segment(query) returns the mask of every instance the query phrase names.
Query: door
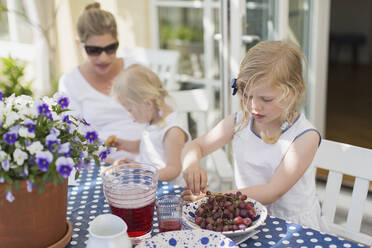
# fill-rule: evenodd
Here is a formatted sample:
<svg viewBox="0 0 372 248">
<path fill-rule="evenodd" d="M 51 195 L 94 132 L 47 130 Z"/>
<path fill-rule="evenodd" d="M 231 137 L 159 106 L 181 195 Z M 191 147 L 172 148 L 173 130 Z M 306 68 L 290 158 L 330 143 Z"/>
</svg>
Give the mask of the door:
<svg viewBox="0 0 372 248">
<path fill-rule="evenodd" d="M 328 53 L 328 44 L 330 0 L 230 0 L 221 0 L 221 31 L 222 37 L 220 46 L 221 76 L 221 107 L 222 117 L 239 109 L 237 96 L 232 99 L 230 85 L 226 82 L 230 82 L 232 77 L 237 77 L 240 62 L 246 52 L 259 41 L 268 40 L 290 39 L 299 45 L 304 53 L 307 63 L 305 72 L 305 80 L 307 83 L 307 93 L 303 110 L 306 115 L 319 131 L 323 134 L 325 125 L 326 81 Z"/>
</svg>

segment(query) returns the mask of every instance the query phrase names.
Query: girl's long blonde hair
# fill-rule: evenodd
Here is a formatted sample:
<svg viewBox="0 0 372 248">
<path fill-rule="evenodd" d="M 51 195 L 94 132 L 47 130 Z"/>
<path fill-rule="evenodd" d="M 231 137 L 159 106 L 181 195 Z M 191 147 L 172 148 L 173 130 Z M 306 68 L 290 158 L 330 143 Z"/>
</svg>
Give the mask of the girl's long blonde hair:
<svg viewBox="0 0 372 248">
<path fill-rule="evenodd" d="M 164 88 L 163 84 L 157 75 L 152 71 L 146 67 L 141 65 L 136 64 L 132 65 L 123 71 L 116 77 L 115 77 L 111 91 L 111 93 L 116 100 L 125 107 L 126 106 L 130 106 L 141 103 L 146 100 L 151 100 L 155 106 L 158 111 L 163 111 L 166 104 L 165 100 L 168 95 L 168 93 Z M 164 118 L 161 114 L 159 124 L 160 125 L 164 122 Z"/>
<path fill-rule="evenodd" d="M 85 8 L 82 14 L 78 17 L 77 27 L 78 35 L 81 42 L 86 42 L 91 36 L 98 35 L 111 34 L 114 39 L 117 40 L 117 25 L 114 16 L 109 12 L 101 9 L 99 2 L 93 2 L 95 3 L 88 4 Z"/>
<path fill-rule="evenodd" d="M 274 87 L 279 89 L 282 93 L 280 101 L 284 109 L 281 119 L 282 123 L 287 122 L 291 124 L 294 120 L 300 106 L 301 100 L 306 88 L 303 76 L 302 67 L 302 63 L 304 59 L 301 49 L 291 41 L 262 41 L 249 50 L 243 59 L 240 65 L 240 70 L 237 79 L 237 85 L 238 89 L 242 95 L 248 95 L 253 88 L 259 84 L 269 83 Z M 246 103 L 243 97 L 240 103 L 243 111 L 243 117 L 240 123 L 244 127 L 249 123 L 250 115 L 246 107 Z"/>
</svg>

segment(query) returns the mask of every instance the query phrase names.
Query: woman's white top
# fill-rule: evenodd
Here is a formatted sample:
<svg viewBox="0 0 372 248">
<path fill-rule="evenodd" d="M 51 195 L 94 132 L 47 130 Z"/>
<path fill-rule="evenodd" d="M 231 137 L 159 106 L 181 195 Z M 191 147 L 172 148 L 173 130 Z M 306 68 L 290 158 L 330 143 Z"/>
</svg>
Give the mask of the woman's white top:
<svg viewBox="0 0 372 248">
<path fill-rule="evenodd" d="M 130 118 L 127 111 L 113 98 L 98 91 L 91 86 L 81 73 L 77 66 L 72 71 L 62 76 L 59 82 L 59 92 L 63 92 L 69 97 L 70 103 L 69 108 L 73 110 L 75 114 L 85 119 L 98 133 L 100 139 L 104 141 L 113 134 L 119 138 L 130 140 L 140 140 L 144 125 L 136 123 Z M 134 157 L 123 151 L 117 151 L 114 156 L 110 156 L 114 159 L 125 157 Z M 135 60 L 124 58 L 124 69 L 135 63 Z"/>
<path fill-rule="evenodd" d="M 143 132 L 142 137 L 140 144 L 139 162 L 149 163 L 155 165 L 159 169 L 165 168 L 166 166 L 165 154 L 163 142 L 167 131 L 174 127 L 180 128 L 187 136 L 187 142 L 191 140 L 190 135 L 187 129 L 180 120 L 183 119 L 178 116 L 177 112 L 172 112 L 165 118 L 165 122 L 161 125 L 150 125 L 146 126 Z M 176 179 L 169 182 L 181 186 L 185 186 L 185 183 L 182 177 L 182 170 L 180 174 Z"/>
<path fill-rule="evenodd" d="M 267 184 L 286 154 L 291 144 L 299 137 L 305 133 L 310 131 L 314 131 L 321 135 L 306 118 L 303 114 L 300 114 L 291 126 L 284 130 L 276 143 L 272 144 L 266 144 L 256 132 L 252 129 L 253 120 L 252 118 L 247 126 L 235 134 L 232 143 L 234 158 L 234 169 L 235 182 L 238 189 L 260 184 Z M 298 224 L 325 231 L 327 228 L 324 221 L 321 217 L 321 212 L 319 203 L 316 195 L 315 176 L 315 167 L 309 167 L 302 177 L 288 192 L 275 202 L 267 206 L 269 214 Z M 242 114 L 240 111 L 236 116 L 236 123 L 242 118 Z"/>
</svg>

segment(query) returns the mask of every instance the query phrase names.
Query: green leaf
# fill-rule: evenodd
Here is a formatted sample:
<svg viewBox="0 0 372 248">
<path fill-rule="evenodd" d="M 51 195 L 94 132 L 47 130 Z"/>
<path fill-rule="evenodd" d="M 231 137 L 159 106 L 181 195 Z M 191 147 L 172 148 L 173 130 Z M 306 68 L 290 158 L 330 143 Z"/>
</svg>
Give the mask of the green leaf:
<svg viewBox="0 0 372 248">
<path fill-rule="evenodd" d="M 13 180 L 7 175 L 4 176 L 5 181 L 9 184 L 13 184 Z"/>
<path fill-rule="evenodd" d="M 40 184 L 38 188 L 38 194 L 43 194 L 45 189 L 44 184 Z"/>
<path fill-rule="evenodd" d="M 17 191 L 19 191 L 20 187 L 20 181 L 19 180 L 15 180 L 14 185 L 14 189 Z"/>
<path fill-rule="evenodd" d="M 77 169 L 75 176 L 75 180 L 77 180 L 78 179 L 80 175 L 80 171 L 78 170 Z"/>
<path fill-rule="evenodd" d="M 94 159 L 96 166 L 100 166 L 100 159 L 99 161 L 98 157 L 94 156 Z"/>
</svg>

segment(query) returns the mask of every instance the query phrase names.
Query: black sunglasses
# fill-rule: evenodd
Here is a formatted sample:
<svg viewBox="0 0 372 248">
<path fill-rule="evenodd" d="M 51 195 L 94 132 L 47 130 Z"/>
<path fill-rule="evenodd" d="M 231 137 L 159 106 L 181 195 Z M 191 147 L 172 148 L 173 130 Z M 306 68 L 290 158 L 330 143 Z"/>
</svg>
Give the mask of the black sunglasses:
<svg viewBox="0 0 372 248">
<path fill-rule="evenodd" d="M 104 47 L 96 46 L 84 45 L 85 50 L 88 55 L 91 56 L 98 56 L 104 51 L 107 55 L 111 55 L 115 53 L 119 45 L 119 42 L 115 42 L 115 43 L 110 44 Z"/>
</svg>

